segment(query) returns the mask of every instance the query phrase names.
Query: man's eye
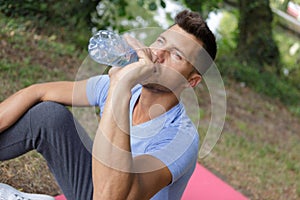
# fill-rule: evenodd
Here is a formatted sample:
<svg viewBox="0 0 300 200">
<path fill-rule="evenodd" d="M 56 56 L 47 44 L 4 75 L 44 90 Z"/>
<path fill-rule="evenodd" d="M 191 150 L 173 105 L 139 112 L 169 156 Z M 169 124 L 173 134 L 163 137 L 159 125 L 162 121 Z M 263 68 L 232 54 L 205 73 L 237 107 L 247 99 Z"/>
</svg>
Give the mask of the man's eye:
<svg viewBox="0 0 300 200">
<path fill-rule="evenodd" d="M 158 44 L 162 45 L 164 41 L 162 39 L 158 38 L 157 41 Z"/>
<path fill-rule="evenodd" d="M 171 52 L 172 59 L 173 58 L 177 60 L 182 60 L 182 57 L 178 52 L 174 51 L 175 52 Z"/>
</svg>

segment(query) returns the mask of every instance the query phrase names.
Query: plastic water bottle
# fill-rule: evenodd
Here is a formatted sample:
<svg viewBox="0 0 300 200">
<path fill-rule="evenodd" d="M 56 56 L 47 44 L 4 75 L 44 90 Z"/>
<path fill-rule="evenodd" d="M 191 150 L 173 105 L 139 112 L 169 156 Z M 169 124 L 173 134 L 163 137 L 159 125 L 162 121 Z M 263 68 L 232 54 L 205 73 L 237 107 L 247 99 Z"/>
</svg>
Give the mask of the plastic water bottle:
<svg viewBox="0 0 300 200">
<path fill-rule="evenodd" d="M 98 63 L 114 66 L 117 66 L 122 67 L 134 62 L 138 61 L 138 56 L 136 52 L 132 49 L 122 37 L 115 33 L 111 31 L 105 30 L 99 30 L 95 35 L 91 37 L 89 41 L 88 50 L 90 57 Z"/>
</svg>

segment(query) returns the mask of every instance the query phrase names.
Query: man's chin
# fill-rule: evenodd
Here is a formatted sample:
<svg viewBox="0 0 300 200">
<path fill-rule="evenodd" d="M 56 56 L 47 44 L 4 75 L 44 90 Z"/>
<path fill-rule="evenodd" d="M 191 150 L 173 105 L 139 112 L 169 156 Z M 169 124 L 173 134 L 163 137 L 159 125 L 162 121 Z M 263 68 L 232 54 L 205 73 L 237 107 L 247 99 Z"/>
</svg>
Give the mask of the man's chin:
<svg viewBox="0 0 300 200">
<path fill-rule="evenodd" d="M 162 85 L 155 83 L 145 83 L 147 84 L 143 84 L 143 88 L 144 88 L 153 92 L 158 93 L 172 93 L 172 91 L 168 88 Z"/>
</svg>

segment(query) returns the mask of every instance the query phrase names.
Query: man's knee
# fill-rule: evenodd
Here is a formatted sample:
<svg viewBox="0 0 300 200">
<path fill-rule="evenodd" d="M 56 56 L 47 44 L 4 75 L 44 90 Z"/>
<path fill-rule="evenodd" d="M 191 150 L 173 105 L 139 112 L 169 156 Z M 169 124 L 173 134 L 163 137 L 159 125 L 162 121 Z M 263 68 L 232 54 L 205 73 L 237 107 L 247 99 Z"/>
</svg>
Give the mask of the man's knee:
<svg viewBox="0 0 300 200">
<path fill-rule="evenodd" d="M 73 121 L 73 117 L 69 110 L 64 106 L 60 104 L 54 102 L 46 101 L 48 102 L 43 102 L 38 104 L 31 109 L 31 122 L 33 126 L 37 123 L 40 125 L 49 126 L 52 128 L 59 127 L 61 127 L 67 123 L 72 123 Z"/>
</svg>

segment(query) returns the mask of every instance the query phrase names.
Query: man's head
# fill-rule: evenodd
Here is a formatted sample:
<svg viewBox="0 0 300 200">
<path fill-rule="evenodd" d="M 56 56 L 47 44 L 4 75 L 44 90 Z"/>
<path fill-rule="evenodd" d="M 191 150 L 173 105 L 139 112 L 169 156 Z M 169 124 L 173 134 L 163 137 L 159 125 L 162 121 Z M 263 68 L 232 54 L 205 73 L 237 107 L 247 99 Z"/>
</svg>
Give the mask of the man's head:
<svg viewBox="0 0 300 200">
<path fill-rule="evenodd" d="M 188 10 L 184 10 L 177 14 L 175 18 L 175 24 L 179 25 L 182 29 L 191 34 L 195 36 L 196 38 L 202 42 L 203 47 L 207 52 L 213 61 L 215 59 L 217 50 L 216 41 L 214 34 L 213 34 L 209 28 L 206 23 L 198 13 L 189 11 Z"/>
<path fill-rule="evenodd" d="M 143 86 L 150 87 L 160 88 L 163 91 L 173 91 L 178 88 L 180 92 L 185 87 L 194 87 L 200 82 L 202 78 L 201 74 L 203 74 L 211 64 L 216 54 L 216 45 L 215 38 L 199 14 L 188 11 L 182 11 L 175 17 L 175 24 L 161 34 L 157 39 L 150 47 L 151 48 L 155 58 L 155 62 L 161 65 L 159 74 L 151 79 L 149 81 L 155 84 L 148 84 Z M 160 87 L 156 84 L 159 84 L 164 87 Z"/>
</svg>

